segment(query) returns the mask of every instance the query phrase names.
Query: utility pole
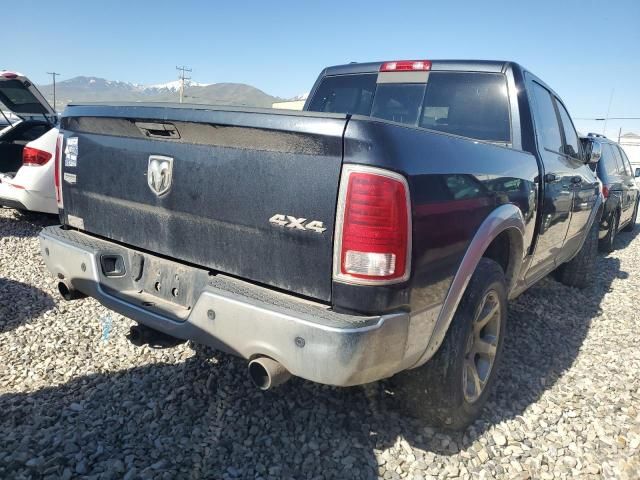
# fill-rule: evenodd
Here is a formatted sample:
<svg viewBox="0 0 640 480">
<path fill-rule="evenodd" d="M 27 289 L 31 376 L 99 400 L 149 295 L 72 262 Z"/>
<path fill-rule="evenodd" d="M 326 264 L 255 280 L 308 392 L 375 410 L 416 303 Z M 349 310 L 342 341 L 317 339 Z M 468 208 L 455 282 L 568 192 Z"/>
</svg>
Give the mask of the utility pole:
<svg viewBox="0 0 640 480">
<path fill-rule="evenodd" d="M 48 72 L 46 73 L 52 76 L 53 84 L 53 110 L 56 111 L 56 76 L 60 76 L 60 73 L 54 72 Z"/>
<path fill-rule="evenodd" d="M 189 68 L 183 65 L 184 66 L 176 66 L 176 70 L 180 71 L 181 72 L 179 78 L 181 80 L 180 89 L 180 97 L 179 102 L 183 104 L 184 92 L 185 80 L 190 80 L 191 78 L 192 77 L 187 77 L 185 76 L 185 72 L 192 72 L 192 69 Z"/>
</svg>

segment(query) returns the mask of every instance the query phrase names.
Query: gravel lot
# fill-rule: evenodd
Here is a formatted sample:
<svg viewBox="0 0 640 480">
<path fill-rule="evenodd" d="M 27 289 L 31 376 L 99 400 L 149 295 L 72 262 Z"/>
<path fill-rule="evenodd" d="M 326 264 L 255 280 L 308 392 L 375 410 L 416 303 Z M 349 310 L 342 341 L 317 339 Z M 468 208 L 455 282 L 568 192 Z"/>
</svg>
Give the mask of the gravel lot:
<svg viewBox="0 0 640 480">
<path fill-rule="evenodd" d="M 36 235 L 42 226 L 56 222 L 55 218 L 34 215 L 22 216 L 8 209 L 0 213 L 0 478 L 351 478 L 575 478 L 640 478 L 640 241 L 627 232 L 619 235 L 617 252 L 599 258 L 593 286 L 584 291 L 573 290 L 547 278 L 512 304 L 505 359 L 497 388 L 482 418 L 463 434 L 437 432 L 403 416 L 378 385 L 365 388 L 335 389 L 296 379 L 271 392 L 258 392 L 246 378 L 244 361 L 186 344 L 165 351 L 132 347 L 124 337 L 132 321 L 110 312 L 91 299 L 68 303 L 60 301 L 39 254 Z"/>
</svg>

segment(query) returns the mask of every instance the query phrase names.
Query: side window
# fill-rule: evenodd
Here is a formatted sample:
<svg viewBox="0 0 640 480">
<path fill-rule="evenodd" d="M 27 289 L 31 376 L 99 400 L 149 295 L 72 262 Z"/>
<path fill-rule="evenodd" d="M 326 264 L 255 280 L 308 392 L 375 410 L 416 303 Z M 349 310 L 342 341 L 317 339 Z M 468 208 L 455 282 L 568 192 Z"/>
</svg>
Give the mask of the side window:
<svg viewBox="0 0 640 480">
<path fill-rule="evenodd" d="M 580 150 L 579 139 L 572 122 L 568 113 L 560 101 L 556 100 L 556 104 L 561 118 L 565 139 L 565 144 L 561 152 L 576 158 L 580 157 Z"/>
<path fill-rule="evenodd" d="M 618 148 L 616 145 L 610 145 L 611 149 L 614 153 L 616 161 L 617 166 L 616 170 L 618 174 L 623 175 L 625 174 L 625 168 L 623 162 L 622 157 Z"/>
<path fill-rule="evenodd" d="M 536 121 L 536 127 L 541 137 L 544 148 L 557 152 L 563 152 L 562 138 L 555 109 L 550 92 L 540 85 L 534 82 L 533 85 L 533 90 L 536 106 L 534 113 Z"/>
<path fill-rule="evenodd" d="M 605 169 L 607 175 L 612 175 L 617 173 L 618 166 L 616 160 L 613 150 L 610 144 L 606 143 L 602 143 L 602 155 L 601 162 Z"/>
<path fill-rule="evenodd" d="M 633 168 L 632 168 L 629 160 L 623 148 L 619 146 L 618 146 L 623 162 L 624 167 L 627 175 L 633 176 L 634 175 Z"/>
</svg>

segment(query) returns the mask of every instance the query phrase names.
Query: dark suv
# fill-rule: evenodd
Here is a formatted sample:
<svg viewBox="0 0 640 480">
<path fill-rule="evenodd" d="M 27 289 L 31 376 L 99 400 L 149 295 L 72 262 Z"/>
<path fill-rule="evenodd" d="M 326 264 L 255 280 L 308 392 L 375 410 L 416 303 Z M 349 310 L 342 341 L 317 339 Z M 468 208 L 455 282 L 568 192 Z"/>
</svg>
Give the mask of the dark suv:
<svg viewBox="0 0 640 480">
<path fill-rule="evenodd" d="M 618 144 L 602 135 L 591 133 L 581 139 L 585 148 L 589 152 L 595 149 L 601 151 L 600 161 L 594 165 L 595 170 L 603 185 L 602 190 L 606 200 L 601 222 L 599 236 L 599 246 L 601 251 L 610 252 L 614 249 L 614 240 L 621 228 L 625 231 L 632 231 L 635 226 L 638 212 L 639 192 L 634 177 L 640 176 L 640 171 L 634 172 L 629 160 L 624 151 Z"/>
</svg>

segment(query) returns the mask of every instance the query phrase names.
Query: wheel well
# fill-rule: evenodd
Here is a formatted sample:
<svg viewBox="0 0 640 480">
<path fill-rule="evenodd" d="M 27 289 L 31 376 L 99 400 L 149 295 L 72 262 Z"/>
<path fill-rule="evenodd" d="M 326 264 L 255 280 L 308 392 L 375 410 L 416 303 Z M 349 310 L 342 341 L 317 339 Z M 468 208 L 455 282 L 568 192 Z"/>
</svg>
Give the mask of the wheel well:
<svg viewBox="0 0 640 480">
<path fill-rule="evenodd" d="M 520 232 L 514 229 L 508 229 L 503 231 L 495 237 L 484 252 L 483 257 L 491 259 L 500 265 L 503 270 L 509 290 L 514 286 L 516 267 L 521 268 L 517 260 L 517 256 L 522 253 L 523 240 Z"/>
<path fill-rule="evenodd" d="M 507 273 L 509 266 L 511 245 L 509 235 L 505 230 L 496 237 L 493 240 L 484 252 L 483 257 L 493 260 L 501 266 L 505 274 Z"/>
</svg>

